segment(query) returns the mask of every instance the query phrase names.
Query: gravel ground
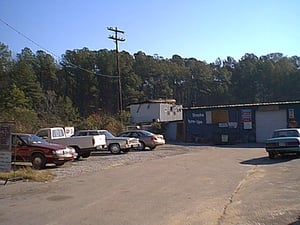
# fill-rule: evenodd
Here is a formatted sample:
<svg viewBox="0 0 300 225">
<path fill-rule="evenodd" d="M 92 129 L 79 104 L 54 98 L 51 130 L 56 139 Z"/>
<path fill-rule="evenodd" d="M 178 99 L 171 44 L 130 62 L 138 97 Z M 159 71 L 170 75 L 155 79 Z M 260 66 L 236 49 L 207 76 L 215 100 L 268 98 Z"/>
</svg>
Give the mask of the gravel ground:
<svg viewBox="0 0 300 225">
<path fill-rule="evenodd" d="M 132 151 L 126 154 L 113 155 L 106 151 L 101 151 L 93 152 L 91 156 L 85 159 L 81 159 L 78 161 L 69 162 L 61 167 L 54 167 L 52 172 L 56 177 L 54 181 L 62 179 L 66 177 L 71 177 L 79 175 L 86 173 L 94 172 L 105 169 L 118 166 L 125 165 L 142 162 L 155 159 L 174 155 L 183 154 L 191 150 L 187 146 L 166 144 L 158 147 L 152 151 Z"/>
</svg>

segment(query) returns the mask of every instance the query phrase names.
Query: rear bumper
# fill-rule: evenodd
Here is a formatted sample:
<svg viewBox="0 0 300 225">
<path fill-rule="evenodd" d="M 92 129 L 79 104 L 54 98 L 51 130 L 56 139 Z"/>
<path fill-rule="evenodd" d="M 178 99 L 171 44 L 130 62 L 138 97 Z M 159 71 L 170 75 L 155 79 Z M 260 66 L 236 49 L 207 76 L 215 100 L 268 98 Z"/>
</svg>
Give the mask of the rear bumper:
<svg viewBox="0 0 300 225">
<path fill-rule="evenodd" d="M 139 148 L 140 147 L 140 143 L 133 143 L 129 144 L 126 144 L 125 148 L 128 149 L 132 149 Z"/>
<path fill-rule="evenodd" d="M 272 147 L 266 148 L 267 153 L 268 152 L 281 153 L 283 154 L 284 153 L 300 153 L 300 146 L 297 146 L 293 147 Z"/>
</svg>

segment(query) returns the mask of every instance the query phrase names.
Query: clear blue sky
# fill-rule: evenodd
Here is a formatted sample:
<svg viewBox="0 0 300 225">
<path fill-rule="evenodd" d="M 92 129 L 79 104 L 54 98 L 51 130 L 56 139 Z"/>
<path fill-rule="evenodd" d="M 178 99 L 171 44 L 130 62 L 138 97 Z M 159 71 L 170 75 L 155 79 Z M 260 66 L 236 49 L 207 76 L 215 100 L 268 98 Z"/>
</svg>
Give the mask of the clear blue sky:
<svg viewBox="0 0 300 225">
<path fill-rule="evenodd" d="M 6 22 L 0 22 L 0 41 L 7 45 L 14 54 L 18 53 L 25 47 L 31 48 L 34 52 L 40 48 L 10 28 L 7 24 L 11 26 L 57 56 L 61 56 L 67 50 L 80 49 L 87 46 L 90 50 L 109 49 L 115 49 L 115 43 L 107 37 L 113 33 L 108 31 L 106 27 L 115 27 L 126 32 L 119 37 L 126 38 L 125 42 L 120 43 L 119 48 L 133 54 L 139 51 L 143 51 L 148 55 L 158 55 L 164 58 L 171 58 L 175 53 L 186 59 L 191 57 L 211 63 L 215 61 L 217 57 L 224 59 L 229 55 L 238 60 L 246 53 L 252 53 L 258 56 L 279 52 L 289 57 L 295 55 L 300 56 L 300 0 L 294 0 L 0 0 L 0 19 Z"/>
</svg>

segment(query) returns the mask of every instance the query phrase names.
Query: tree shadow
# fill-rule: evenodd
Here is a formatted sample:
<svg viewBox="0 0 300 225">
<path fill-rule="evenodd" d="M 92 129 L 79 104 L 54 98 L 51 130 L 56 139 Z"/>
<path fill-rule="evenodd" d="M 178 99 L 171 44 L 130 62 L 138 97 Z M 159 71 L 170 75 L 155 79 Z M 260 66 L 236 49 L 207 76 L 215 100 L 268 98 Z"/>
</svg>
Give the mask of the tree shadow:
<svg viewBox="0 0 300 225">
<path fill-rule="evenodd" d="M 271 165 L 276 164 L 283 163 L 296 159 L 298 159 L 298 157 L 294 155 L 286 155 L 273 159 L 268 158 L 270 157 L 263 157 L 255 158 L 247 160 L 240 162 L 240 164 L 247 165 Z"/>
</svg>

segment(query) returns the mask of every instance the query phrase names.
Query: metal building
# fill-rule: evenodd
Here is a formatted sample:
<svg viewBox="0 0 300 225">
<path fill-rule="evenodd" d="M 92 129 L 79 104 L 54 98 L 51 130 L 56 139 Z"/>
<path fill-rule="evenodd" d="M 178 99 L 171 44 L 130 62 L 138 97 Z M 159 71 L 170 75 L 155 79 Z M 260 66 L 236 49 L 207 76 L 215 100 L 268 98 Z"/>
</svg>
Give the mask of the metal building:
<svg viewBox="0 0 300 225">
<path fill-rule="evenodd" d="M 184 108 L 183 112 L 185 141 L 192 142 L 206 143 L 223 144 L 232 143 L 255 142 L 263 143 L 266 139 L 270 137 L 274 129 L 292 127 L 297 127 L 300 122 L 300 101 L 291 101 L 289 102 L 257 103 L 253 104 L 245 104 L 225 105 Z"/>
</svg>

